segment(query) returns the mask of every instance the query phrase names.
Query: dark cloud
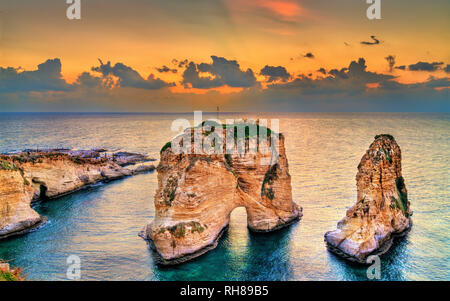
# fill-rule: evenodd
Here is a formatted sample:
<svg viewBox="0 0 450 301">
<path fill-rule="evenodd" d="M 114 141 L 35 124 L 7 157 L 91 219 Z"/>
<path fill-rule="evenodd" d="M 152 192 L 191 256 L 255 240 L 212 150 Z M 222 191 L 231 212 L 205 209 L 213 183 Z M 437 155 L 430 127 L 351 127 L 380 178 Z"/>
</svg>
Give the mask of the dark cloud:
<svg viewBox="0 0 450 301">
<path fill-rule="evenodd" d="M 183 79 L 182 83 L 186 86 L 190 85 L 194 88 L 203 89 L 207 89 L 222 86 L 222 81 L 217 78 L 213 78 L 209 76 L 207 77 L 200 77 L 199 72 L 197 66 L 194 62 L 190 62 L 187 66 L 187 67 L 183 74 Z"/>
<path fill-rule="evenodd" d="M 349 66 L 344 68 L 338 69 L 332 69 L 327 73 L 332 76 L 327 79 L 333 78 L 336 79 L 350 79 L 354 81 L 359 81 L 365 83 L 376 82 L 382 80 L 389 80 L 394 78 L 393 76 L 389 75 L 380 74 L 372 72 L 367 71 L 366 60 L 360 57 L 358 61 L 352 61 Z"/>
<path fill-rule="evenodd" d="M 388 82 L 395 78 L 394 76 L 367 71 L 366 62 L 364 58 L 361 58 L 357 61 L 352 61 L 347 68 L 333 69 L 328 72 L 329 76 L 322 78 L 313 79 L 309 77 L 302 75 L 292 81 L 285 84 L 272 84 L 271 87 L 276 87 L 284 89 L 302 89 L 302 93 L 323 94 L 321 93 L 332 95 L 335 93 L 363 93 L 367 88 L 366 84 L 371 83 L 379 83 Z"/>
<path fill-rule="evenodd" d="M 328 72 L 329 76 L 314 78 L 302 75 L 287 83 L 276 83 L 269 85 L 267 89 L 258 94 L 242 96 L 250 101 L 258 102 L 261 107 L 278 111 L 349 111 L 353 112 L 386 111 L 448 111 L 450 108 L 446 89 L 441 89 L 450 86 L 450 80 L 446 78 L 436 78 L 430 77 L 425 83 L 403 84 L 396 81 L 394 75 L 371 72 L 367 70 L 366 61 L 362 58 L 357 61 L 352 61 L 347 68 L 334 69 Z M 378 84 L 371 89 L 369 84 Z"/>
<path fill-rule="evenodd" d="M 250 68 L 245 71 L 240 69 L 240 65 L 234 60 L 228 60 L 222 57 L 212 56 L 211 57 L 213 61 L 212 64 L 205 63 L 195 64 L 194 62 L 190 62 L 183 74 L 183 80 L 182 82 L 185 86 L 190 85 L 194 88 L 205 89 L 223 86 L 227 85 L 231 87 L 249 87 L 254 86 L 257 82 L 254 73 Z M 200 73 L 207 73 L 207 76 L 200 76 Z"/>
<path fill-rule="evenodd" d="M 38 65 L 38 69 L 33 71 L 21 71 L 21 68 L 6 67 L 8 68 L 0 67 L 0 92 L 18 92 L 41 91 L 67 91 L 72 87 L 62 79 L 61 70 L 61 64 L 60 59 L 56 58 L 54 59 L 50 59 L 43 63 Z"/>
<path fill-rule="evenodd" d="M 443 65 L 445 64 L 442 62 L 433 62 L 431 63 L 419 61 L 418 63 L 412 64 L 408 66 L 408 69 L 411 71 L 435 71 L 441 68 L 442 64 Z"/>
<path fill-rule="evenodd" d="M 78 76 L 77 80 L 77 84 L 81 86 L 92 87 L 98 87 L 102 86 L 102 78 L 91 75 L 89 72 L 84 72 Z"/>
<path fill-rule="evenodd" d="M 271 82 L 280 80 L 285 82 L 285 81 L 289 80 L 291 76 L 283 66 L 276 66 L 278 67 L 266 65 L 265 67 L 261 69 L 260 74 L 268 77 L 268 82 Z"/>
<path fill-rule="evenodd" d="M 445 67 L 445 71 L 449 73 L 450 71 L 450 64 L 447 64 L 446 69 Z"/>
<path fill-rule="evenodd" d="M 202 95 L 191 93 L 173 93 L 168 89 L 152 89 L 148 90 L 128 89 L 119 89 L 110 91 L 106 88 L 119 86 L 148 88 L 149 83 L 159 82 L 152 75 L 146 80 L 131 68 L 119 63 L 114 65 L 101 63 L 91 73 L 87 72 L 80 74 L 75 84 L 69 86 L 61 77 L 61 64 L 59 60 L 50 60 L 42 64 L 34 71 L 24 71 L 19 68 L 0 68 L 0 111 L 43 111 L 47 110 L 70 111 L 175 111 L 196 108 L 205 110 L 216 104 L 227 110 L 253 110 L 256 106 L 262 111 L 351 111 L 356 112 L 385 111 L 450 111 L 448 96 L 449 79 L 432 77 L 422 83 L 406 84 L 397 82 L 392 74 L 372 72 L 368 70 L 365 59 L 353 60 L 346 66 L 328 71 L 324 68 L 317 70 L 324 76 L 314 77 L 307 75 L 301 75 L 287 79 L 288 72 L 281 66 L 266 66 L 261 71 L 270 81 L 267 87 L 261 88 L 251 70 L 242 70 L 237 62 L 213 56 L 211 63 L 196 64 L 189 62 L 183 75 L 185 85 L 203 89 L 228 85 L 250 87 L 238 93 L 225 94 L 215 91 L 207 91 Z M 28 93 L 32 91 L 60 91 L 60 93 L 46 93 L 43 98 L 42 93 Z M 441 64 L 439 68 L 448 72 L 450 66 Z M 398 69 L 408 69 L 403 66 L 397 66 Z M 282 80 L 271 80 L 271 76 Z"/>
<path fill-rule="evenodd" d="M 347 73 L 348 69 L 349 68 L 343 68 L 339 70 L 337 69 L 333 69 L 329 71 L 329 74 L 335 77 L 336 78 L 347 79 L 348 77 Z"/>
<path fill-rule="evenodd" d="M 315 58 L 314 54 L 310 52 L 307 53 L 303 56 L 306 58 L 311 58 L 311 59 Z"/>
<path fill-rule="evenodd" d="M 105 65 L 100 59 L 100 66 L 92 67 L 92 71 L 101 73 L 104 78 L 107 78 L 111 76 L 114 76 L 118 78 L 118 82 L 121 87 L 130 87 L 142 89 L 149 89 L 151 90 L 158 89 L 174 85 L 167 83 L 160 79 L 154 77 L 154 75 L 150 75 L 147 79 L 142 78 L 140 74 L 132 68 L 121 63 L 116 63 L 113 67 L 109 61 Z"/>
<path fill-rule="evenodd" d="M 363 45 L 375 45 L 380 44 L 380 40 L 377 39 L 376 36 L 372 35 L 370 38 L 374 41 L 361 41 L 360 43 Z"/>
<path fill-rule="evenodd" d="M 404 65 L 400 65 L 402 66 L 396 66 L 395 69 L 404 70 L 406 70 L 406 66 Z"/>
<path fill-rule="evenodd" d="M 180 60 L 180 61 L 176 59 L 174 59 L 173 58 L 172 63 L 179 68 L 182 68 L 188 65 L 188 61 L 187 59 L 183 60 Z"/>
<path fill-rule="evenodd" d="M 168 67 L 165 65 L 160 68 L 156 68 L 158 72 L 163 73 L 169 73 L 169 72 L 173 73 L 177 73 L 178 70 L 176 69 L 172 69 Z"/>
<path fill-rule="evenodd" d="M 367 69 L 366 62 L 364 58 L 359 58 L 358 62 L 354 61 L 351 62 L 348 68 L 348 73 L 349 77 L 355 79 L 359 78 L 364 81 L 369 82 L 374 82 L 394 79 L 395 77 L 390 75 L 380 74 L 372 72 L 365 70 Z"/>
</svg>

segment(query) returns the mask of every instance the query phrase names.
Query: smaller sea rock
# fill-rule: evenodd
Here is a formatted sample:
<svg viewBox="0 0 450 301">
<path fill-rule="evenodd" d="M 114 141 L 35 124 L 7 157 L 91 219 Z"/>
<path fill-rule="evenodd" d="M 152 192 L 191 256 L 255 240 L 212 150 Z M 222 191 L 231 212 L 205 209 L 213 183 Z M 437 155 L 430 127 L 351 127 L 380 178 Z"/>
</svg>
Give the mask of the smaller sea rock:
<svg viewBox="0 0 450 301">
<path fill-rule="evenodd" d="M 390 135 L 377 135 L 367 151 L 361 160 L 356 177 L 357 187 L 357 202 L 347 212 L 345 217 L 339 222 L 336 230 L 325 233 L 325 241 L 329 250 L 351 261 L 366 264 L 367 257 L 371 255 L 380 255 L 386 252 L 390 247 L 394 238 L 406 234 L 412 225 L 410 203 L 407 198 L 407 192 L 401 169 L 401 151 L 394 138 Z"/>
</svg>

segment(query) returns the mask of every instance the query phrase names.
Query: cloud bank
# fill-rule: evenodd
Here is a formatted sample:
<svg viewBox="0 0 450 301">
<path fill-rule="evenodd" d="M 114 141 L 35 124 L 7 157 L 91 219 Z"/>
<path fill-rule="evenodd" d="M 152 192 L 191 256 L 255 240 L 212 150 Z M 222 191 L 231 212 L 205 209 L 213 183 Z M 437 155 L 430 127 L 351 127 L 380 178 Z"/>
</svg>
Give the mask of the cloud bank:
<svg viewBox="0 0 450 301">
<path fill-rule="evenodd" d="M 183 74 L 183 79 L 182 83 L 187 87 L 202 89 L 214 88 L 222 86 L 237 87 L 245 88 L 253 86 L 257 83 L 255 75 L 251 69 L 241 70 L 240 66 L 236 60 L 228 60 L 223 57 L 218 57 L 213 55 L 211 58 L 213 62 L 211 63 L 203 63 L 197 64 L 193 62 L 190 62 Z M 205 74 L 204 77 L 201 73 Z"/>
<path fill-rule="evenodd" d="M 266 81 L 271 82 L 282 80 L 281 81 L 285 82 L 290 79 L 291 75 L 287 72 L 286 68 L 282 66 L 276 66 L 278 67 L 266 65 L 265 67 L 261 69 L 260 74 L 269 78 Z"/>
<path fill-rule="evenodd" d="M 67 91 L 72 87 L 62 79 L 61 68 L 61 61 L 56 58 L 54 59 L 50 59 L 43 63 L 38 65 L 38 69 L 33 71 L 21 71 L 21 68 L 6 67 L 8 68 L 0 67 L 0 92 L 14 92 L 45 91 Z"/>
<path fill-rule="evenodd" d="M 410 84 L 399 83 L 394 75 L 370 71 L 364 58 L 352 61 L 344 67 L 330 69 L 322 67 L 314 73 L 294 75 L 283 66 L 266 65 L 260 70 L 258 80 L 251 68 L 242 68 L 238 61 L 211 55 L 211 61 L 198 63 L 184 60 L 171 62 L 178 67 L 181 63 L 180 79 L 178 83 L 170 83 L 151 74 L 146 79 L 134 69 L 120 62 L 113 64 L 99 60 L 100 64 L 80 74 L 74 83 L 65 82 L 61 74 L 61 61 L 57 59 L 50 59 L 30 71 L 12 67 L 0 67 L 0 111 L 168 111 L 215 110 L 215 106 L 220 105 L 223 110 L 234 111 L 324 111 L 328 112 L 345 111 L 450 111 L 450 102 L 447 95 L 450 84 L 449 77 L 439 78 L 431 75 L 425 82 Z M 449 65 L 439 62 L 428 63 L 419 62 L 413 64 L 395 67 L 405 72 L 426 71 L 436 72 L 449 71 Z M 240 88 L 239 92 L 220 93 L 213 88 L 226 87 Z M 172 88 L 176 86 L 184 88 L 183 92 Z M 192 88 L 205 92 L 196 94 Z"/>
</svg>

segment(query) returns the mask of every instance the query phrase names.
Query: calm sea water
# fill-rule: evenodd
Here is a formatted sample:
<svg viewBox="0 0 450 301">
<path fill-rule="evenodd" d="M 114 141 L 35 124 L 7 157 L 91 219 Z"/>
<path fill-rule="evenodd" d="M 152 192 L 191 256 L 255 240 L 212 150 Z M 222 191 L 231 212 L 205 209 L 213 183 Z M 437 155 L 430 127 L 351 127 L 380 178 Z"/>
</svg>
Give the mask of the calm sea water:
<svg viewBox="0 0 450 301">
<path fill-rule="evenodd" d="M 300 222 L 286 229 L 263 235 L 251 234 L 246 227 L 246 214 L 244 209 L 238 207 L 232 214 L 230 229 L 216 249 L 196 260 L 176 267 L 164 268 L 156 266 L 147 245 L 137 234 L 154 216 L 153 196 L 157 186 L 156 173 L 149 173 L 94 187 L 56 200 L 38 204 L 35 208 L 40 214 L 48 217 L 50 222 L 42 228 L 27 235 L 0 241 L 0 257 L 22 267 L 28 279 L 43 280 L 66 280 L 66 260 L 69 255 L 77 255 L 81 258 L 82 280 L 366 280 L 366 269 L 359 266 L 352 265 L 327 252 L 323 239 L 324 232 L 335 228 L 337 223 L 356 199 L 356 178 L 357 164 L 377 133 L 393 134 L 402 150 L 403 162 L 403 173 L 412 207 L 414 226 L 408 236 L 398 242 L 382 259 L 382 280 L 450 280 L 449 261 L 450 191 L 449 187 L 450 153 L 450 114 L 319 114 L 301 113 L 265 115 L 259 117 L 280 118 L 280 130 L 286 135 L 287 153 L 292 181 L 294 199 L 303 209 L 304 216 Z M 158 158 L 160 147 L 174 135 L 170 130 L 171 122 L 177 118 L 194 119 L 192 114 L 176 115 L 152 114 L 140 115 L 118 114 L 0 114 L 0 153 L 28 148 L 65 147 L 85 149 L 97 147 L 148 153 Z M 220 119 L 252 116 L 241 114 L 222 114 Z"/>
</svg>

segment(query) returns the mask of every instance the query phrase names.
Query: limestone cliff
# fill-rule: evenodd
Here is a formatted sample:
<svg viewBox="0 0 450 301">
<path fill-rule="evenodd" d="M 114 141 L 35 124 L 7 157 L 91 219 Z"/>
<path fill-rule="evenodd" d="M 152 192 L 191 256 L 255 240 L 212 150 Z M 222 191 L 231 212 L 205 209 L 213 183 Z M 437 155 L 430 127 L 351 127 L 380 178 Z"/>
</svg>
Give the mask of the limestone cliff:
<svg viewBox="0 0 450 301">
<path fill-rule="evenodd" d="M 14 233 L 18 234 L 27 229 L 29 229 L 41 222 L 41 218 L 30 206 L 31 201 L 33 194 L 33 190 L 23 178 L 19 170 L 8 165 L 6 165 L 6 161 L 0 163 L 11 168 L 0 168 L 0 238 L 5 238 Z"/>
<path fill-rule="evenodd" d="M 45 219 L 37 214 L 30 206 L 31 201 L 44 200 L 59 197 L 78 190 L 100 181 L 107 181 L 116 179 L 136 173 L 154 169 L 154 166 L 142 162 L 150 160 L 142 158 L 138 161 L 135 154 L 127 156 L 123 155 L 108 157 L 97 152 L 85 151 L 79 151 L 72 153 L 61 150 L 50 150 L 38 152 L 24 152 L 12 155 L 0 155 L 0 239 L 23 233 L 39 226 Z"/>
<path fill-rule="evenodd" d="M 394 138 L 389 135 L 378 135 L 361 160 L 356 177 L 357 187 L 357 202 L 347 211 L 346 215 L 338 224 L 336 230 L 325 233 L 325 240 L 329 250 L 351 261 L 365 264 L 368 256 L 377 254 L 381 255 L 389 249 L 395 237 L 406 234 L 412 225 L 410 206 L 407 196 L 407 192 L 401 170 L 401 151 Z"/>
<path fill-rule="evenodd" d="M 273 147 L 270 152 L 249 152 L 249 137 L 247 137 L 245 153 L 239 153 L 236 146 L 231 154 L 174 154 L 171 145 L 167 144 L 162 150 L 160 162 L 157 168 L 158 176 L 158 187 L 154 200 L 156 212 L 155 220 L 145 227 L 140 235 L 149 241 L 150 245 L 155 251 L 157 262 L 164 265 L 177 264 L 192 259 L 216 247 L 219 238 L 228 225 L 231 212 L 237 207 L 246 207 L 249 229 L 262 232 L 272 231 L 290 224 L 301 217 L 301 209 L 292 201 L 291 181 L 284 145 L 284 138 L 280 133 L 279 144 L 279 158 L 275 164 L 265 164 L 275 155 Z M 203 138 L 209 134 L 203 131 Z"/>
</svg>

